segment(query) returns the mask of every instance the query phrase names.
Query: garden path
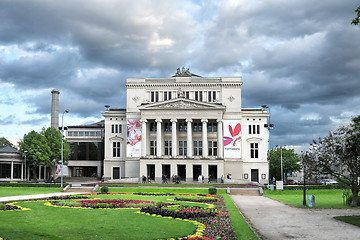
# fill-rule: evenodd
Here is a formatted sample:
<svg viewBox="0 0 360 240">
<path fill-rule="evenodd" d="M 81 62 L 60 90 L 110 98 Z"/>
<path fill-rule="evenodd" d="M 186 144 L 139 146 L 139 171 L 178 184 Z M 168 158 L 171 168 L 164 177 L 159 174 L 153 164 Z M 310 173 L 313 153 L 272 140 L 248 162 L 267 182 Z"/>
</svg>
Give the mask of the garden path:
<svg viewBox="0 0 360 240">
<path fill-rule="evenodd" d="M 260 239 L 272 239 L 276 240 L 283 239 L 324 239 L 328 240 L 333 239 L 357 239 L 360 234 L 360 228 L 356 226 L 339 221 L 333 218 L 335 216 L 356 215 L 360 215 L 360 209 L 307 209 L 293 207 L 263 196 L 253 196 L 231 195 L 231 198 L 238 207 L 243 215 Z"/>
<path fill-rule="evenodd" d="M 68 193 L 70 192 L 61 192 L 59 193 L 54 193 L 42 194 L 26 195 L 14 196 L 0 197 L 0 202 L 17 201 L 22 200 L 39 199 L 46 198 L 54 196 L 74 195 L 78 194 L 82 194 L 85 192 L 74 192 Z"/>
</svg>

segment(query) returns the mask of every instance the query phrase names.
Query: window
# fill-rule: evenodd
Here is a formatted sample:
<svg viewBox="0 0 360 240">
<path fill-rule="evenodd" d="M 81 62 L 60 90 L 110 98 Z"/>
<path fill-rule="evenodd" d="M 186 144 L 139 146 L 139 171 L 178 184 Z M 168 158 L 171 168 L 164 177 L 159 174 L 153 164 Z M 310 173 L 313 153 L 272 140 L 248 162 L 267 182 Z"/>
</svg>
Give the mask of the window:
<svg viewBox="0 0 360 240">
<path fill-rule="evenodd" d="M 187 130 L 187 124 L 185 123 L 180 123 L 178 124 L 179 128 L 179 132 L 186 132 Z"/>
<path fill-rule="evenodd" d="M 164 124 L 164 131 L 169 132 L 167 131 L 172 131 L 172 123 L 166 122 Z"/>
<path fill-rule="evenodd" d="M 155 156 L 156 156 L 157 152 L 156 153 L 157 148 L 156 145 L 156 141 L 150 141 L 150 155 Z"/>
<path fill-rule="evenodd" d="M 74 132 L 74 136 L 78 136 L 78 132 Z"/>
<path fill-rule="evenodd" d="M 172 92 L 170 91 L 166 91 L 162 94 L 164 94 L 163 98 L 164 96 L 164 101 L 172 99 Z"/>
<path fill-rule="evenodd" d="M 67 134 L 69 135 L 67 136 L 73 136 L 73 132 L 71 131 L 70 130 Z"/>
<path fill-rule="evenodd" d="M 113 142 L 113 157 L 120 157 L 120 142 Z"/>
<path fill-rule="evenodd" d="M 167 156 L 171 156 L 172 154 L 172 142 L 170 141 L 165 141 L 165 155 Z"/>
<path fill-rule="evenodd" d="M 203 99 L 203 96 L 202 91 L 195 91 L 195 100 L 200 101 L 204 100 Z"/>
<path fill-rule="evenodd" d="M 90 134 L 90 132 L 85 132 L 85 136 L 89 136 Z"/>
<path fill-rule="evenodd" d="M 159 92 L 157 91 L 151 91 L 150 96 L 150 101 L 153 102 L 158 102 L 159 100 Z"/>
<path fill-rule="evenodd" d="M 202 130 L 202 123 L 194 123 L 193 126 L 193 131 L 196 132 L 201 132 Z"/>
<path fill-rule="evenodd" d="M 214 102 L 216 99 L 216 91 L 208 91 L 208 102 Z"/>
<path fill-rule="evenodd" d="M 122 125 L 121 124 L 117 125 L 119 124 L 112 124 L 111 130 L 112 128 L 111 132 L 114 133 L 121 133 L 122 131 Z"/>
<path fill-rule="evenodd" d="M 150 125 L 150 131 L 157 131 L 157 124 L 153 122 L 151 122 Z"/>
<path fill-rule="evenodd" d="M 208 155 L 211 156 L 217 156 L 217 141 L 208 141 Z"/>
<path fill-rule="evenodd" d="M 194 141 L 193 144 L 193 155 L 196 156 L 202 156 L 202 141 Z"/>
<path fill-rule="evenodd" d="M 217 130 L 217 123 L 208 123 L 208 132 L 216 132 Z"/>
<path fill-rule="evenodd" d="M 189 91 L 186 91 L 185 94 L 185 98 L 189 99 Z"/>
<path fill-rule="evenodd" d="M 258 153 L 258 143 L 250 143 L 250 158 L 259 158 Z"/>
<path fill-rule="evenodd" d="M 249 134 L 260 134 L 260 125 L 249 125 Z"/>
<path fill-rule="evenodd" d="M 182 156 L 186 156 L 187 154 L 187 141 L 179 141 L 179 155 Z"/>
<path fill-rule="evenodd" d="M 81 131 L 79 132 L 78 133 L 79 136 L 84 136 L 84 132 Z"/>
</svg>

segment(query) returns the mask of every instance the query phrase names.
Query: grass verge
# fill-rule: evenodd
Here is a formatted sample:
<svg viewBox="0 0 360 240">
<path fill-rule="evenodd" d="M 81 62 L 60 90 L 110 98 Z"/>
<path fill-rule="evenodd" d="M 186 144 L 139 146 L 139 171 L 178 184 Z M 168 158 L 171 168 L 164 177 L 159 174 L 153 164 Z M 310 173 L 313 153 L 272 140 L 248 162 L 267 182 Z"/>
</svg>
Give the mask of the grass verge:
<svg viewBox="0 0 360 240">
<path fill-rule="evenodd" d="M 333 217 L 336 219 L 340 221 L 346 222 L 347 223 L 352 224 L 356 226 L 360 227 L 360 216 L 336 216 L 338 217 Z"/>
<path fill-rule="evenodd" d="M 24 195 L 41 194 L 52 193 L 61 192 L 62 190 L 62 188 L 53 188 L 49 187 L 45 188 L 41 187 L 0 187 L 0 197 L 15 196 Z"/>
</svg>

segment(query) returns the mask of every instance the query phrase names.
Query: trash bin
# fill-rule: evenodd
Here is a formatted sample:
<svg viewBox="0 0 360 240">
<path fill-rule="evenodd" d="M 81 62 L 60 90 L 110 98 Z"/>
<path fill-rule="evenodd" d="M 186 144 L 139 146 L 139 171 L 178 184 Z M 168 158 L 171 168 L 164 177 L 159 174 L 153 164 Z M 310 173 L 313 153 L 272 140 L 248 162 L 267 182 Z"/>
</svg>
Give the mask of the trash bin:
<svg viewBox="0 0 360 240">
<path fill-rule="evenodd" d="M 308 202 L 309 202 L 308 206 L 311 208 L 315 207 L 315 195 L 310 195 L 308 196 L 309 200 Z"/>
</svg>

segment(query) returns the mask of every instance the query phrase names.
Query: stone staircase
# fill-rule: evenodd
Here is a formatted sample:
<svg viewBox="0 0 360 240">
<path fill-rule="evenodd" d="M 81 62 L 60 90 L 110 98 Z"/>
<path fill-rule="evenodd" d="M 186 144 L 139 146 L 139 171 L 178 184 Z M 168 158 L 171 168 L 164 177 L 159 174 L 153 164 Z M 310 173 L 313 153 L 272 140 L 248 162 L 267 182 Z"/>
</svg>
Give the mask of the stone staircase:
<svg viewBox="0 0 360 240">
<path fill-rule="evenodd" d="M 236 195 L 253 196 L 259 196 L 261 195 L 259 191 L 259 188 L 231 188 L 230 191 L 230 195 Z"/>
<path fill-rule="evenodd" d="M 63 191 L 63 192 L 70 193 L 89 193 L 93 192 L 94 187 L 70 187 L 64 190 Z"/>
</svg>

